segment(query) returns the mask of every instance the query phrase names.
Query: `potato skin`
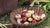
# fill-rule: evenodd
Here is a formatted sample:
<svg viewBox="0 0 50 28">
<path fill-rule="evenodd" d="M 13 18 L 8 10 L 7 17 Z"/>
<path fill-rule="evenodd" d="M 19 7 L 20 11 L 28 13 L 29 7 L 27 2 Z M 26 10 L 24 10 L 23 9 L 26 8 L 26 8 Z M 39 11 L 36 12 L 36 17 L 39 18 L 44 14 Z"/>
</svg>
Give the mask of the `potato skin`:
<svg viewBox="0 0 50 28">
<path fill-rule="evenodd" d="M 0 16 L 1 16 L 10 12 L 16 8 L 17 6 L 18 0 L 0 0 Z"/>
</svg>

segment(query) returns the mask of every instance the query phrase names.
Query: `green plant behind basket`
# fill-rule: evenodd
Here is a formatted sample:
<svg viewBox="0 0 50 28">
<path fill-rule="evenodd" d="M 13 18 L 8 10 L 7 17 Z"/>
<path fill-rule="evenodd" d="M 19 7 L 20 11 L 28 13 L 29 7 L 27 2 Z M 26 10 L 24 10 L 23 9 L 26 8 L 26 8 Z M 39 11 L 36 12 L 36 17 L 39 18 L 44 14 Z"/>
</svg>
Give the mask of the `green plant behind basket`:
<svg viewBox="0 0 50 28">
<path fill-rule="evenodd" d="M 44 8 L 44 9 L 47 13 L 49 8 L 50 10 L 50 2 L 45 4 L 46 5 L 40 4 L 40 2 L 39 1 L 35 2 L 34 0 L 30 5 L 32 8 L 34 5 Z"/>
</svg>

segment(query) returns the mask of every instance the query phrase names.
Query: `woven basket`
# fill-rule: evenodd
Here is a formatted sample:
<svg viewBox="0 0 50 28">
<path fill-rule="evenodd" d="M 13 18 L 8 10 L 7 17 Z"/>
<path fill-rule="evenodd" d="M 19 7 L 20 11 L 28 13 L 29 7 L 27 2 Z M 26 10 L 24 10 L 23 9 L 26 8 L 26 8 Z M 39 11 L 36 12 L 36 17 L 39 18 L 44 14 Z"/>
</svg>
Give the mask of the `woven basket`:
<svg viewBox="0 0 50 28">
<path fill-rule="evenodd" d="M 17 25 L 17 26 L 20 26 L 20 27 L 28 27 L 28 26 L 34 26 L 39 24 L 42 23 L 46 19 L 46 17 L 43 20 L 40 20 L 39 22 L 28 24 L 26 26 L 25 24 L 19 24 L 16 22 L 16 20 L 15 20 L 15 15 L 20 12 L 21 10 L 27 9 L 30 10 L 30 9 L 35 11 L 37 11 L 37 14 L 38 12 L 40 13 L 39 11 L 42 9 L 43 11 L 41 12 L 42 13 L 42 12 L 46 14 L 47 17 L 47 14 L 43 8 L 37 6 L 30 7 L 30 6 L 23 6 L 15 10 L 10 14 L 10 18 L 13 24 Z M 37 8 L 39 8 L 39 10 Z M 44 12 L 43 11 L 44 11 Z"/>
</svg>

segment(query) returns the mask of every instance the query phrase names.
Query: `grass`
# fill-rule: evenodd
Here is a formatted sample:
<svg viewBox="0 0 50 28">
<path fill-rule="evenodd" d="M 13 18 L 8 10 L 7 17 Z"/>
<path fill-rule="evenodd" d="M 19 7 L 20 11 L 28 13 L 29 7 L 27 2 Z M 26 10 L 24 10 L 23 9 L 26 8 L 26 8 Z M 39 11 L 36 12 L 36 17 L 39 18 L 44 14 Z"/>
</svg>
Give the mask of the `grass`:
<svg viewBox="0 0 50 28">
<path fill-rule="evenodd" d="M 10 14 L 6 14 L 8 15 L 0 16 L 0 23 L 4 24 L 8 24 L 11 23 L 10 18 Z"/>
</svg>

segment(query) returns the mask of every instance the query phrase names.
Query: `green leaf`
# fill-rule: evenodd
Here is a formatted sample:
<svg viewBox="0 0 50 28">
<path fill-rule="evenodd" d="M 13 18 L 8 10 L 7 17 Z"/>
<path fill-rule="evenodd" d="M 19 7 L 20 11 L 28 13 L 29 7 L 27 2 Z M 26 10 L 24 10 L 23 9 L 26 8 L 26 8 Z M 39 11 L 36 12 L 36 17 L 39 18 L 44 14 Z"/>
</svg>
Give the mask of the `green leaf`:
<svg viewBox="0 0 50 28">
<path fill-rule="evenodd" d="M 35 3 L 39 5 L 39 1 L 35 2 Z"/>
<path fill-rule="evenodd" d="M 48 12 L 47 8 L 45 11 Z"/>
<path fill-rule="evenodd" d="M 46 6 L 48 5 L 44 5 L 43 7 L 45 11 L 46 10 Z"/>
<path fill-rule="evenodd" d="M 36 5 L 40 7 L 43 5 Z"/>
<path fill-rule="evenodd" d="M 47 2 L 47 5 L 50 6 L 50 2 Z"/>
<path fill-rule="evenodd" d="M 48 12 L 47 5 L 44 5 L 43 7 L 46 12 Z"/>
<path fill-rule="evenodd" d="M 30 5 L 31 7 L 34 6 L 34 0 Z"/>
<path fill-rule="evenodd" d="M 48 6 L 48 9 L 50 9 L 50 6 Z"/>
</svg>

